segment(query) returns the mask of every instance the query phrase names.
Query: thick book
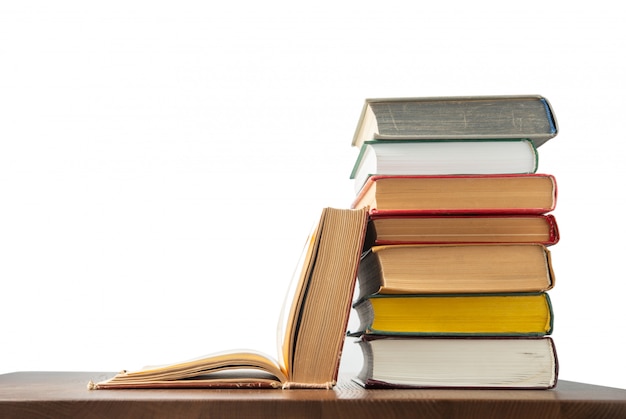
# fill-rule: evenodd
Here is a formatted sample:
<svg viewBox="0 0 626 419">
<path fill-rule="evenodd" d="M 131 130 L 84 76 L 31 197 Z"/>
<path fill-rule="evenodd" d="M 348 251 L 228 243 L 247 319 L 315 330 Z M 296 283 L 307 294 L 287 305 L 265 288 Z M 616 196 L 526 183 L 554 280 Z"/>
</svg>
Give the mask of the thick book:
<svg viewBox="0 0 626 419">
<path fill-rule="evenodd" d="M 351 144 L 359 148 L 367 140 L 446 139 L 528 138 L 538 147 L 558 134 L 558 125 L 552 108 L 547 99 L 539 95 L 502 95 L 498 96 L 433 97 L 417 98 L 376 98 L 366 99 Z"/>
<path fill-rule="evenodd" d="M 403 141 L 379 140 L 367 141 L 362 145 L 350 176 L 357 192 L 371 175 L 446 175 L 465 174 L 504 174 L 535 173 L 538 165 L 538 153 L 532 141 L 527 139 L 506 139 L 480 140 L 409 140 Z"/>
<path fill-rule="evenodd" d="M 551 334 L 553 327 L 553 310 L 547 292 L 535 293 L 485 294 L 396 295 L 371 295 L 354 303 L 354 308 L 361 322 L 356 330 L 348 332 L 350 336 L 359 336 L 365 334 L 383 335 L 440 336 L 540 336 Z"/>
<path fill-rule="evenodd" d="M 363 336 L 357 343 L 361 347 L 364 357 L 363 368 L 353 380 L 366 388 L 477 388 L 548 389 L 556 387 L 559 369 L 556 351 L 552 338 L 547 337 L 488 338 L 484 337 L 462 338 L 446 338 L 430 337 L 416 338 L 369 336 Z"/>
<path fill-rule="evenodd" d="M 512 174 L 508 175 L 460 175 L 438 176 L 415 176 L 389 175 L 371 176 L 352 202 L 351 208 L 369 207 L 371 215 L 452 214 L 542 214 L 550 212 L 555 208 L 557 195 L 557 185 L 554 176 L 546 174 Z"/>
<path fill-rule="evenodd" d="M 90 383 L 91 389 L 141 388 L 331 388 L 336 382 L 356 280 L 356 275 L 365 233 L 367 214 L 365 210 L 357 210 L 326 208 L 322 212 L 319 222 L 308 240 L 300 263 L 299 275 L 295 277 L 289 290 L 279 327 L 281 342 L 278 359 L 255 351 L 236 351 L 219 353 L 193 360 L 129 372 L 123 371 L 110 379 L 99 383 Z"/>
<path fill-rule="evenodd" d="M 548 246 L 556 244 L 560 238 L 557 222 L 553 214 L 543 215 L 493 215 L 471 216 L 467 215 L 427 216 L 373 216 L 369 219 L 365 245 L 366 250 L 375 245 L 402 244 L 433 244 L 450 243 L 461 244 L 484 243 L 538 243 Z"/>
<path fill-rule="evenodd" d="M 556 284 L 549 250 L 542 244 L 523 243 L 525 244 L 457 244 L 419 245 L 390 245 L 374 246 L 363 254 L 358 270 L 358 282 L 360 297 L 376 294 L 419 294 L 539 292 L 550 290 Z"/>
</svg>

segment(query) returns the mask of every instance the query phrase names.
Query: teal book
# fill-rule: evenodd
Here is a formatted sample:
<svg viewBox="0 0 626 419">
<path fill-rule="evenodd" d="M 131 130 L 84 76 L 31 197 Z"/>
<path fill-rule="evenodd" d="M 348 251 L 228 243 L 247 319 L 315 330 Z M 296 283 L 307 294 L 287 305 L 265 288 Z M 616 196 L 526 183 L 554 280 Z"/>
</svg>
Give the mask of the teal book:
<svg viewBox="0 0 626 419">
<path fill-rule="evenodd" d="M 533 142 L 528 139 L 478 139 L 474 140 L 367 140 L 362 145 L 350 176 L 354 181 L 355 192 L 359 190 L 371 175 L 453 175 L 476 174 L 482 175 L 499 174 L 528 174 L 536 172 L 538 165 L 538 154 Z"/>
</svg>

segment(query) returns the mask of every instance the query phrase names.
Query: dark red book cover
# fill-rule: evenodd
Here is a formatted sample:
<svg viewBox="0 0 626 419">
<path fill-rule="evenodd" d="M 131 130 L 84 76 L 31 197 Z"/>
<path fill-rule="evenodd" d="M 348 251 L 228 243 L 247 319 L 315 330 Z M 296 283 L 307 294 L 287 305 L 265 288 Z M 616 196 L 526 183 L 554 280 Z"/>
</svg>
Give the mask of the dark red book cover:
<svg viewBox="0 0 626 419">
<path fill-rule="evenodd" d="M 364 249 L 379 245 L 406 244 L 440 244 L 444 243 L 457 244 L 504 243 L 518 243 L 525 242 L 542 244 L 546 246 L 552 246 L 560 241 L 560 235 L 555 216 L 551 214 L 507 214 L 485 215 L 423 215 L 407 214 L 393 215 L 378 212 L 370 214 L 367 228 L 367 232 Z M 529 221 L 536 227 L 534 231 L 524 230 L 525 237 L 521 238 L 515 232 L 525 227 L 524 220 Z M 439 234 L 435 228 L 427 229 L 425 225 L 434 225 L 445 226 L 449 234 Z M 424 221 L 420 225 L 425 227 L 409 227 L 412 221 Z M 471 227 L 464 227 L 463 221 L 472 226 L 474 235 L 466 231 Z M 400 231 L 402 228 L 402 235 L 394 235 L 393 230 Z M 387 228 L 382 227 L 380 223 L 387 223 Z M 541 225 L 541 234 L 536 229 Z M 511 228 L 509 224 L 517 224 Z M 468 238 L 460 238 L 463 234 Z M 379 229 L 384 231 L 379 233 Z"/>
</svg>

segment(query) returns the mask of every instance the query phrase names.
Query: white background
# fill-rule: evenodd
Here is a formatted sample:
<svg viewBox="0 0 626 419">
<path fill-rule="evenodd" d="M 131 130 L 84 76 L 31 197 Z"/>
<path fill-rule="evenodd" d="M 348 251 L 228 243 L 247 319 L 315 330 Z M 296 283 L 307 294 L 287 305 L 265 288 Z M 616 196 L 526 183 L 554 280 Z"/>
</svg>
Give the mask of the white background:
<svg viewBox="0 0 626 419">
<path fill-rule="evenodd" d="M 349 176 L 357 152 L 349 145 L 365 97 L 515 94 L 543 94 L 553 104 L 560 128 L 559 135 L 540 148 L 540 172 L 555 174 L 560 187 L 556 214 L 563 240 L 551 249 L 558 286 L 551 292 L 556 317 L 554 337 L 559 355 L 562 379 L 626 388 L 626 372 L 622 341 L 625 306 L 623 189 L 624 185 L 625 46 L 624 14 L 605 2 L 410 2 L 390 1 L 242 2 L 138 1 L 100 2 L 62 1 L 0 2 L 0 373 L 28 370 L 114 371 L 179 360 L 226 349 L 255 348 L 275 355 L 275 330 L 282 300 L 308 233 L 323 206 L 349 207 L 354 194 Z M 341 369 L 358 371 L 361 359 L 355 344 L 347 341 Z"/>
</svg>

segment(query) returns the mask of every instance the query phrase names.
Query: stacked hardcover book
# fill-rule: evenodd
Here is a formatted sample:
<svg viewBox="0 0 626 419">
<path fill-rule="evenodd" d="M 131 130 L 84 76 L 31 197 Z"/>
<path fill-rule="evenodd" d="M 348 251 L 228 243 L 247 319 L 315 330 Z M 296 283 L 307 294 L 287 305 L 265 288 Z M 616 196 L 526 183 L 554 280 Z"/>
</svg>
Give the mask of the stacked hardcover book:
<svg viewBox="0 0 626 419">
<path fill-rule="evenodd" d="M 553 327 L 553 312 L 548 292 L 555 284 L 549 249 L 559 238 L 555 217 L 549 213 L 555 208 L 557 187 L 553 175 L 538 173 L 538 147 L 557 134 L 557 123 L 548 100 L 540 96 L 470 97 L 367 99 L 352 143 L 360 150 L 351 175 L 355 183 L 355 197 L 352 208 L 369 208 L 368 229 L 358 275 L 358 291 L 354 306 L 361 325 L 347 334 L 357 337 L 364 355 L 363 369 L 354 380 L 367 387 L 546 388 L 556 386 L 558 366 L 553 340 L 549 337 Z"/>
</svg>

